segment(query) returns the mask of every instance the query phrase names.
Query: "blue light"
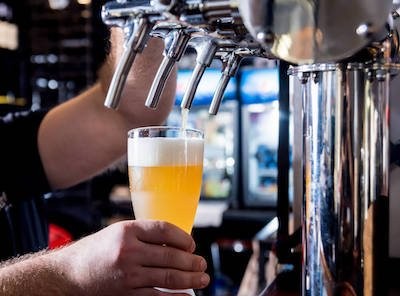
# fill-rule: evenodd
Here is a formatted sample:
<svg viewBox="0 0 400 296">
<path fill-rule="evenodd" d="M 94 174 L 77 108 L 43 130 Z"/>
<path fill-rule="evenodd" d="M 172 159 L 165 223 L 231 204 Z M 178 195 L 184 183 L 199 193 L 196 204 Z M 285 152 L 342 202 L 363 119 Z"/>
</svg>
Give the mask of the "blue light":
<svg viewBox="0 0 400 296">
<path fill-rule="evenodd" d="M 243 69 L 241 78 L 240 91 L 243 105 L 244 104 L 264 103 L 273 101 L 278 100 L 279 92 L 279 76 L 277 68 L 261 69 L 256 69 Z"/>
<path fill-rule="evenodd" d="M 219 81 L 222 74 L 219 69 L 207 69 L 204 74 L 200 82 L 195 95 L 193 102 L 193 106 L 200 106 L 209 105 L 213 97 Z M 192 70 L 178 70 L 176 98 L 175 105 L 180 105 L 187 86 L 189 81 L 192 74 Z M 236 95 L 237 81 L 235 77 L 232 77 L 225 91 L 223 100 L 236 100 Z"/>
</svg>

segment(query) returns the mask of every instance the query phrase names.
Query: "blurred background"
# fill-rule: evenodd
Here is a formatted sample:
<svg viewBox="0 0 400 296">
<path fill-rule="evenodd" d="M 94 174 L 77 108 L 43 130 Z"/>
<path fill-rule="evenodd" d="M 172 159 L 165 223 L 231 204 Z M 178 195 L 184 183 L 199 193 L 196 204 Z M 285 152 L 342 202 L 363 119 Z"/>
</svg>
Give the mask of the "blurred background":
<svg viewBox="0 0 400 296">
<path fill-rule="evenodd" d="M 288 216 L 288 231 L 293 233 L 300 228 L 299 213 L 292 215 L 292 208 L 299 208 L 298 201 L 294 199 L 301 173 L 296 167 L 293 133 L 295 117 L 290 111 L 294 103 L 288 91 L 287 65 L 266 59 L 250 58 L 244 60 L 237 75 L 230 82 L 217 117 L 209 115 L 208 110 L 221 70 L 221 64 L 214 62 L 204 75 L 196 94 L 189 116 L 189 127 L 205 130 L 205 155 L 202 191 L 193 234 L 198 246 L 197 253 L 204 255 L 208 260 L 212 283 L 208 288 L 198 292 L 199 296 L 221 296 L 236 295 L 248 284 L 247 279 L 255 278 L 257 289 L 264 286 L 267 278 L 264 266 L 270 257 L 271 242 L 278 233 L 276 216 L 279 210 Z M 96 80 L 96 73 L 106 54 L 108 32 L 100 17 L 101 6 L 106 1 L 74 0 L 11 0 L 0 2 L 0 67 L 7 70 L 0 72 L 0 111 L 2 115 L 11 111 L 50 108 L 76 95 Z M 66 190 L 51 193 L 44 197 L 49 230 L 49 246 L 53 248 L 95 231 L 115 221 L 134 218 L 128 188 L 127 164 L 123 161 L 111 169 L 88 181 Z M 175 106 L 166 123 L 172 125 L 180 125 L 181 116 L 179 105 L 194 66 L 194 53 L 188 49 L 178 66 L 178 81 Z M 400 262 L 400 244 L 398 239 L 391 239 L 391 258 L 394 266 Z M 257 250 L 256 267 L 253 271 L 249 261 Z M 398 202 L 392 208 L 400 208 Z M 393 232 L 392 237 L 400 237 Z M 399 221 L 393 220 L 393 225 Z"/>
</svg>

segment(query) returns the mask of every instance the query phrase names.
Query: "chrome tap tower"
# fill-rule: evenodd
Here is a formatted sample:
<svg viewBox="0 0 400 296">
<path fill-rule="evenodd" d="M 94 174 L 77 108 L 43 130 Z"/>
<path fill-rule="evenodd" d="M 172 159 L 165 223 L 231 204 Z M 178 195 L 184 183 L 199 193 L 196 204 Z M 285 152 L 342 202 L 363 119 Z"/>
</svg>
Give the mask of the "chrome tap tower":
<svg viewBox="0 0 400 296">
<path fill-rule="evenodd" d="M 112 81 L 105 105 L 116 108 L 128 72 L 137 53 L 141 52 L 150 36 L 162 37 L 165 42 L 164 57 L 145 104 L 151 108 L 156 108 L 166 80 L 174 64 L 178 62 L 187 46 L 193 47 L 197 53 L 196 64 L 181 106 L 190 110 L 201 77 L 214 58 L 223 60 L 220 82 L 209 110 L 210 114 L 217 114 L 225 88 L 238 69 L 243 58 L 254 57 L 283 60 L 292 64 L 289 70 L 292 90 L 301 102 L 294 111 L 302 114 L 302 133 L 293 136 L 303 138 L 303 226 L 303 295 L 317 296 L 321 295 L 386 295 L 385 264 L 388 252 L 389 144 L 389 80 L 398 72 L 399 42 L 397 25 L 398 11 L 392 0 L 227 0 L 168 0 L 138 1 L 121 0 L 105 3 L 101 16 L 107 25 L 121 27 L 125 33 L 125 50 Z"/>
</svg>

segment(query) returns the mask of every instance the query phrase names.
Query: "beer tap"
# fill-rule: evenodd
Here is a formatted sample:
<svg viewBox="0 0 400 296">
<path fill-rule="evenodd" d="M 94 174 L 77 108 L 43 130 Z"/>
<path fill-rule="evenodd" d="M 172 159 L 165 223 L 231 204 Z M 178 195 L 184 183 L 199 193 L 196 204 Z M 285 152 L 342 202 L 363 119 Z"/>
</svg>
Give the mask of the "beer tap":
<svg viewBox="0 0 400 296">
<path fill-rule="evenodd" d="M 229 49 L 226 53 L 221 56 L 222 64 L 223 64 L 222 75 L 219 81 L 215 92 L 209 108 L 209 115 L 217 115 L 218 111 L 223 98 L 224 93 L 228 85 L 231 78 L 235 76 L 242 60 L 247 57 L 255 57 L 272 58 L 272 56 L 265 50 L 259 47 L 254 48 L 244 47 L 239 46 L 233 50 Z"/>
<path fill-rule="evenodd" d="M 238 5 L 237 1 L 227 0 L 192 0 L 190 1 L 185 1 L 185 5 L 180 14 L 180 20 L 185 23 L 198 26 L 213 26 L 223 18 L 230 18 L 234 15 L 238 15 Z"/>
<path fill-rule="evenodd" d="M 226 54 L 221 58 L 223 65 L 222 75 L 217 85 L 217 87 L 210 105 L 209 110 L 209 114 L 213 115 L 217 114 L 225 92 L 231 78 L 236 75 L 237 70 L 243 58 L 244 57 L 235 50 Z M 241 50 L 243 49 L 238 49 Z"/>
<path fill-rule="evenodd" d="M 182 56 L 191 37 L 191 33 L 195 30 L 179 24 L 167 23 L 166 28 L 157 28 L 155 27 L 152 35 L 160 37 L 164 39 L 165 49 L 163 53 L 164 57 L 157 72 L 149 92 L 145 105 L 151 108 L 156 108 L 158 104 L 161 94 L 165 86 L 165 84 L 176 62 L 178 62 Z"/>
<path fill-rule="evenodd" d="M 136 56 L 136 54 L 142 52 L 150 36 L 151 31 L 156 22 L 161 20 L 164 18 L 159 11 L 150 6 L 139 6 L 127 1 L 118 1 L 116 2 L 110 2 L 105 4 L 102 9 L 102 18 L 104 23 L 110 26 L 117 26 L 122 28 L 125 34 L 124 51 L 113 75 L 104 104 L 106 106 L 114 109 L 118 107 L 122 91 L 126 81 L 127 76 Z"/>
<path fill-rule="evenodd" d="M 183 106 L 190 107 L 196 89 L 205 69 L 209 66 L 218 48 L 217 36 L 210 37 L 214 31 L 218 31 L 219 24 L 225 30 L 226 25 L 239 27 L 244 25 L 237 26 L 236 21 L 238 13 L 237 3 L 230 0 L 220 1 L 199 0 L 195 1 L 173 0 L 153 0 L 144 5 L 143 1 L 116 0 L 105 4 L 102 11 L 103 22 L 108 25 L 121 27 L 125 34 L 124 51 L 114 73 L 105 101 L 105 105 L 112 108 L 117 108 L 127 76 L 137 54 L 143 50 L 151 34 L 164 38 L 165 44 L 164 58 L 159 68 L 145 104 L 152 109 L 156 107 L 167 79 L 174 65 L 181 57 L 191 37 L 191 31 L 203 31 L 200 37 L 193 41 L 193 46 L 198 53 L 197 64 L 183 101 Z M 155 25 L 165 20 L 165 28 L 160 30 L 161 26 Z M 233 19 L 225 24 L 226 19 Z M 234 38 L 235 32 L 227 31 L 232 33 Z"/>
<path fill-rule="evenodd" d="M 216 53 L 220 54 L 220 51 L 231 52 L 234 48 L 235 44 L 242 39 L 244 35 L 249 35 L 243 24 L 237 17 L 237 8 L 232 1 L 195 1 L 187 2 L 166 0 L 164 1 L 159 0 L 151 3 L 157 7 L 175 15 L 175 22 L 171 19 L 163 24 L 161 23 L 154 28 L 152 35 L 160 37 L 164 39 L 165 45 L 164 58 L 159 68 L 148 95 L 145 105 L 151 108 L 156 108 L 167 79 L 175 63 L 179 61 L 190 39 L 194 37 L 190 45 L 196 49 L 198 55 L 196 67 L 190 81 L 182 103 L 183 108 L 190 107 L 196 90 L 204 71 L 210 64 Z M 230 79 L 235 74 L 240 62 L 241 55 L 235 55 L 228 64 L 226 73 L 221 80 L 214 102 L 213 109 L 216 114 L 219 102 Z M 229 74 L 228 68 L 231 68 L 233 74 Z"/>
<path fill-rule="evenodd" d="M 227 40 L 221 39 L 207 35 L 203 36 L 193 37 L 189 43 L 197 52 L 196 65 L 194 69 L 183 97 L 181 105 L 181 109 L 190 109 L 193 101 L 196 90 L 198 86 L 206 68 L 209 67 L 217 52 L 218 48 L 224 47 L 233 46 L 233 42 L 229 39 Z"/>
</svg>

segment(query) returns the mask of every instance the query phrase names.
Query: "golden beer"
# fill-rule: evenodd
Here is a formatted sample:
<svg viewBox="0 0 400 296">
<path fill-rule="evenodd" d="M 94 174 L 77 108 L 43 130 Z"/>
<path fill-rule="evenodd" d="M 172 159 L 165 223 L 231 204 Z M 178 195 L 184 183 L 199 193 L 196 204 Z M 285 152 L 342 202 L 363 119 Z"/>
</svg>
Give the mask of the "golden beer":
<svg viewBox="0 0 400 296">
<path fill-rule="evenodd" d="M 200 195 L 202 176 L 204 143 L 201 132 L 197 131 L 190 137 L 185 133 L 180 133 L 177 127 L 177 132 L 169 136 L 147 137 L 147 133 L 142 137 L 131 135 L 128 140 L 128 160 L 130 189 L 133 207 L 136 219 L 150 219 L 167 221 L 176 225 L 190 234 L 192 228 Z"/>
<path fill-rule="evenodd" d="M 190 234 L 192 227 L 199 199 L 202 173 L 202 166 L 198 165 L 196 166 L 192 165 L 190 166 L 165 166 L 145 167 L 129 166 L 130 187 L 135 216 L 138 219 L 151 219 L 167 221 L 173 223 Z"/>
</svg>

